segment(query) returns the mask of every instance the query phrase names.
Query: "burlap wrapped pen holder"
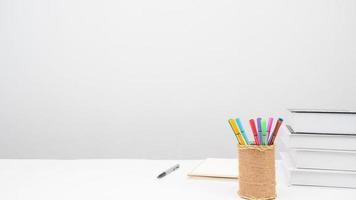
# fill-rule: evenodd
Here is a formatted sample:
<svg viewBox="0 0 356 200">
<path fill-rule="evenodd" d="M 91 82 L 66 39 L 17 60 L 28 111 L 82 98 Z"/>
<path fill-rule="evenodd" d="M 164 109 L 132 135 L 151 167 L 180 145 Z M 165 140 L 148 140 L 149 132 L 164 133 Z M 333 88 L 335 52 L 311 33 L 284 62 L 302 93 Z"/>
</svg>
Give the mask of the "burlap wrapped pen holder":
<svg viewBox="0 0 356 200">
<path fill-rule="evenodd" d="M 240 145 L 239 147 L 239 193 L 240 197 L 247 199 L 256 200 L 262 200 L 275 199 L 276 197 L 275 168 L 275 150 L 274 145 L 263 146 L 263 145 L 258 146 L 254 145 Z"/>
</svg>

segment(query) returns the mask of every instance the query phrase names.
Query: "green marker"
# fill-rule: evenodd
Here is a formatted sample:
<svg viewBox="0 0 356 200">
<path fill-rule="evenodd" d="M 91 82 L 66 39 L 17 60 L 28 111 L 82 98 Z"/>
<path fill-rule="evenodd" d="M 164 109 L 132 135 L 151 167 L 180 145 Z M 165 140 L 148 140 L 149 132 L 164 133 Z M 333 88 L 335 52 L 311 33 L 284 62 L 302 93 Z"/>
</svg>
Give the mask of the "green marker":
<svg viewBox="0 0 356 200">
<path fill-rule="evenodd" d="M 263 117 L 262 122 L 262 137 L 263 145 L 267 145 L 266 130 L 266 121 Z"/>
</svg>

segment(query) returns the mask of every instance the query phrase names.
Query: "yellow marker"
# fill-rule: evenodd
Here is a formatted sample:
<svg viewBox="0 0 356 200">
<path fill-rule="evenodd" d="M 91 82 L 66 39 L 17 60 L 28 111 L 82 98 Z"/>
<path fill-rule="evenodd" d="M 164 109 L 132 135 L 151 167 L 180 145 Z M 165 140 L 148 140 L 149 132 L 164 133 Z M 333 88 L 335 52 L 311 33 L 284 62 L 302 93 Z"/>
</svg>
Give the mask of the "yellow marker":
<svg viewBox="0 0 356 200">
<path fill-rule="evenodd" d="M 234 119 L 229 119 L 229 123 L 233 130 L 237 138 L 240 145 L 246 145 L 246 143 L 243 138 L 240 131 L 239 130 L 237 125 Z"/>
</svg>

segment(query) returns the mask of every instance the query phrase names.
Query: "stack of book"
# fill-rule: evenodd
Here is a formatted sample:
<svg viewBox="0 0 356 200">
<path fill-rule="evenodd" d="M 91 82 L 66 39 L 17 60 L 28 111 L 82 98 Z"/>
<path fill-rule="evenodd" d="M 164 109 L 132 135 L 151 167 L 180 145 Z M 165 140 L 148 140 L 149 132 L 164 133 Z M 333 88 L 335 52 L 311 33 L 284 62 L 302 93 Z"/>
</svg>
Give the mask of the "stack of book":
<svg viewBox="0 0 356 200">
<path fill-rule="evenodd" d="M 282 144 L 285 145 L 286 151 L 281 153 L 282 161 L 290 185 L 305 185 L 322 186 L 341 187 L 356 188 L 356 112 L 351 111 L 327 110 L 302 110 L 290 109 L 287 120 L 287 125 L 282 127 L 282 132 L 280 136 Z"/>
</svg>

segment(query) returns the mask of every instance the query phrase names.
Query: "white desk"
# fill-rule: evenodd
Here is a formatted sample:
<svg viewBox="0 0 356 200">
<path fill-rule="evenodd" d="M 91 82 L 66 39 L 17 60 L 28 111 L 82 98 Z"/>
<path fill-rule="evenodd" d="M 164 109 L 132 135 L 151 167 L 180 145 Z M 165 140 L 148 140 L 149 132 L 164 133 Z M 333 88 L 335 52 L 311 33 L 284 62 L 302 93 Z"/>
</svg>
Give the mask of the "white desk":
<svg viewBox="0 0 356 200">
<path fill-rule="evenodd" d="M 186 176 L 187 172 L 191 170 L 200 161 L 174 161 L 111 159 L 103 159 L 101 160 L 0 160 L 0 200 L 7 200 L 94 200 L 149 199 L 173 199 L 182 200 L 186 199 L 223 200 L 232 200 L 239 199 L 236 193 L 238 184 L 236 180 L 215 180 L 191 179 Z M 356 199 L 356 190 L 352 189 L 328 188 L 311 187 L 299 186 L 287 187 L 284 181 L 281 181 L 282 176 L 277 172 L 278 182 L 277 191 L 278 199 L 298 200 L 303 199 L 321 199 L 325 200 L 344 199 Z M 181 168 L 162 179 L 159 180 L 155 178 L 160 172 L 170 167 L 176 163 L 180 163 Z"/>
</svg>

